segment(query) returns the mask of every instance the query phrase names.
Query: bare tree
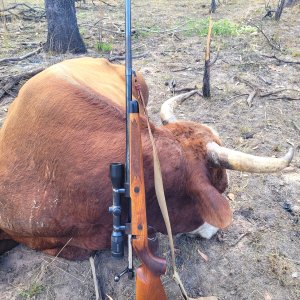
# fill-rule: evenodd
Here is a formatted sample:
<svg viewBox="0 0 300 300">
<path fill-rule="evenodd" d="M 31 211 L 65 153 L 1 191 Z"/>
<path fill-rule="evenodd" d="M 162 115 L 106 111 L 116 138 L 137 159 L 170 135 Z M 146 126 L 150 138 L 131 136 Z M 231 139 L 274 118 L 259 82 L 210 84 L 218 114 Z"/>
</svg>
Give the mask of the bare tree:
<svg viewBox="0 0 300 300">
<path fill-rule="evenodd" d="M 45 50 L 58 53 L 64 53 L 68 52 L 75 53 L 86 53 L 86 48 L 82 39 L 79 32 L 77 22 L 75 7 L 75 0 L 45 0 L 45 4 L 46 14 L 48 25 L 48 30 L 47 41 L 45 45 Z"/>
<path fill-rule="evenodd" d="M 287 0 L 286 6 L 293 6 L 294 5 L 298 2 L 300 1 L 298 0 Z"/>
<path fill-rule="evenodd" d="M 285 2 L 287 1 L 283 0 L 279 0 L 277 9 L 275 13 L 275 20 L 278 21 L 279 21 L 283 11 L 284 6 L 285 8 Z"/>
<path fill-rule="evenodd" d="M 211 34 L 212 30 L 212 21 L 210 16 L 209 21 L 208 31 L 205 53 L 205 63 L 204 67 L 203 84 L 202 88 L 203 96 L 206 98 L 210 98 L 211 95 L 210 90 L 210 69 L 211 65 L 210 56 Z"/>
<path fill-rule="evenodd" d="M 277 10 L 275 12 L 275 20 L 279 21 L 281 17 L 283 10 L 285 7 L 292 6 L 299 2 L 299 0 L 279 0 L 278 3 Z"/>
<path fill-rule="evenodd" d="M 215 13 L 217 6 L 216 0 L 212 0 L 211 3 L 210 9 L 210 13 Z"/>
</svg>

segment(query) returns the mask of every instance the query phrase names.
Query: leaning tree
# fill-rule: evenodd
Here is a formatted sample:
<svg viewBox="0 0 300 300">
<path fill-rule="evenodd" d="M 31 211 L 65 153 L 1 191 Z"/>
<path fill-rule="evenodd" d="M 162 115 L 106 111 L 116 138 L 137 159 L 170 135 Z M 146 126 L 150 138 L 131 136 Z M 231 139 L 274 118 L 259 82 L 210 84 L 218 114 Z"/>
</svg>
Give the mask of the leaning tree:
<svg viewBox="0 0 300 300">
<path fill-rule="evenodd" d="M 275 12 L 275 20 L 279 21 L 281 17 L 284 7 L 288 6 L 292 6 L 296 4 L 296 3 L 300 1 L 298 0 L 279 0 L 278 3 L 277 10 Z"/>
<path fill-rule="evenodd" d="M 216 9 L 217 9 L 217 5 L 216 0 L 212 0 L 211 3 L 210 7 L 210 11 L 211 13 L 215 13 Z"/>
<path fill-rule="evenodd" d="M 79 32 L 77 22 L 75 6 L 75 0 L 45 0 L 45 4 L 46 14 L 48 25 L 48 30 L 47 41 L 45 45 L 45 50 L 49 52 L 64 53 L 68 52 L 75 53 L 86 53 L 86 48 L 82 39 Z"/>
</svg>

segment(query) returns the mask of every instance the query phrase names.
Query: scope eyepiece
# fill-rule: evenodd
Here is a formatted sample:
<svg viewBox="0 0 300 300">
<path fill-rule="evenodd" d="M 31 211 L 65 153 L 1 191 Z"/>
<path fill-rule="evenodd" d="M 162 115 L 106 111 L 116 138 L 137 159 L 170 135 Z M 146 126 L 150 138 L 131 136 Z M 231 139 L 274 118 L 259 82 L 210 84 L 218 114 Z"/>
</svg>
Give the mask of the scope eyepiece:
<svg viewBox="0 0 300 300">
<path fill-rule="evenodd" d="M 113 257 L 118 258 L 123 258 L 124 256 L 124 236 L 123 232 L 119 231 L 113 231 L 112 235 L 111 236 L 111 252 Z"/>
</svg>

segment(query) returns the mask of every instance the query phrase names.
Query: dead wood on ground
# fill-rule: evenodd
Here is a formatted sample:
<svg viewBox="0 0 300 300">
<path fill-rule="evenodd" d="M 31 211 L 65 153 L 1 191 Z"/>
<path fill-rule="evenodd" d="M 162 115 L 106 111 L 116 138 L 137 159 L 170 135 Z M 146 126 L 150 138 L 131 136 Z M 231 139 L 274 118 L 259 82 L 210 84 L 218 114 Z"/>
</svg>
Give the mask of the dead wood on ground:
<svg viewBox="0 0 300 300">
<path fill-rule="evenodd" d="M 300 95 L 300 90 L 289 88 L 284 88 L 276 90 L 270 91 L 264 91 L 259 87 L 248 80 L 245 79 L 238 76 L 236 76 L 235 79 L 236 80 L 243 83 L 252 89 L 252 91 L 248 93 L 236 95 L 228 99 L 231 100 L 237 97 L 244 96 L 248 96 L 246 101 L 249 107 L 251 107 L 253 103 L 253 101 L 255 97 L 264 98 L 269 97 L 268 100 L 284 100 L 293 101 L 300 100 L 298 96 L 299 95 Z M 277 95 L 286 91 L 290 91 L 295 92 L 298 94 L 297 96 L 289 95 Z M 278 96 L 276 97 L 270 98 L 270 96 L 274 96 L 272 95 Z"/>
<path fill-rule="evenodd" d="M 1 64 L 9 62 L 16 62 L 21 61 L 34 55 L 39 53 L 40 51 L 41 53 L 42 47 L 39 48 L 22 56 L 16 57 L 11 57 L 0 59 L 0 64 Z"/>
<path fill-rule="evenodd" d="M 262 94 L 260 94 L 260 97 L 266 97 L 276 94 L 282 93 L 284 91 L 294 91 L 300 93 L 300 90 L 295 89 L 283 88 L 285 89 L 281 89 L 273 91 L 266 92 Z"/>
<path fill-rule="evenodd" d="M 27 80 L 35 75 L 39 73 L 45 69 L 45 67 L 40 67 L 40 68 L 28 71 L 17 75 L 11 76 L 0 77 L 0 102 L 4 95 L 7 94 L 12 96 L 16 96 L 12 91 L 12 89 L 24 80 Z"/>
<path fill-rule="evenodd" d="M 250 108 L 252 105 L 253 100 L 255 97 L 258 91 L 257 90 L 253 90 L 249 95 L 247 99 L 247 103 Z"/>
<path fill-rule="evenodd" d="M 102 0 L 99 1 L 106 5 L 112 7 L 116 7 L 116 5 L 114 5 Z M 93 3 L 95 6 L 94 2 Z"/>
<path fill-rule="evenodd" d="M 11 6 L 0 10 L 0 18 L 2 18 L 5 20 L 9 17 L 7 16 L 12 16 L 18 19 L 20 19 L 28 21 L 38 21 L 44 18 L 46 18 L 46 14 L 44 9 L 40 7 L 32 7 L 25 3 L 18 3 L 16 4 Z"/>
<path fill-rule="evenodd" d="M 267 35 L 263 30 L 262 25 L 260 26 L 257 25 L 252 23 L 248 23 L 252 26 L 257 28 L 260 33 L 264 36 L 268 43 L 271 47 L 273 49 L 278 50 L 276 51 L 281 51 L 281 49 L 280 45 L 274 43 Z"/>
<path fill-rule="evenodd" d="M 300 61 L 291 61 L 279 58 L 275 55 L 270 56 L 266 55 L 261 55 L 264 57 L 272 59 L 276 59 L 277 61 L 281 63 L 292 64 L 300 64 Z"/>
<path fill-rule="evenodd" d="M 108 57 L 108 59 L 110 62 L 115 61 L 121 60 L 125 60 L 125 56 L 112 56 Z M 147 52 L 145 53 L 140 54 L 136 55 L 133 55 L 132 58 L 135 59 L 144 58 L 148 56 L 150 54 Z"/>
</svg>

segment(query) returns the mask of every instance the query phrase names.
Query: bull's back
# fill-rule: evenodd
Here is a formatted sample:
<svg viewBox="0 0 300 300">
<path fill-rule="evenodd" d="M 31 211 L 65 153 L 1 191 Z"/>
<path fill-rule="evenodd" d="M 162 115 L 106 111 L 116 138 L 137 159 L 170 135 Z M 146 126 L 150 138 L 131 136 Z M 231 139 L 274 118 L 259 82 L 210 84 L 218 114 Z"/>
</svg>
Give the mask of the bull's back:
<svg viewBox="0 0 300 300">
<path fill-rule="evenodd" d="M 105 59 L 87 58 L 80 58 L 78 59 L 66 60 L 47 70 L 50 72 L 59 74 L 65 78 L 65 80 L 70 80 L 70 82 L 74 83 L 74 81 L 81 85 L 90 89 L 96 93 L 109 99 L 116 104 L 125 107 L 125 94 L 126 90 L 125 81 L 125 69 L 123 65 L 112 64 Z M 148 100 L 148 88 L 143 78 L 140 73 L 137 73 L 137 79 L 140 84 L 146 103 Z M 133 83 L 133 97 L 137 99 L 138 95 Z"/>
</svg>

